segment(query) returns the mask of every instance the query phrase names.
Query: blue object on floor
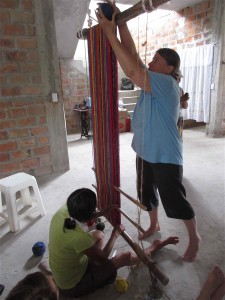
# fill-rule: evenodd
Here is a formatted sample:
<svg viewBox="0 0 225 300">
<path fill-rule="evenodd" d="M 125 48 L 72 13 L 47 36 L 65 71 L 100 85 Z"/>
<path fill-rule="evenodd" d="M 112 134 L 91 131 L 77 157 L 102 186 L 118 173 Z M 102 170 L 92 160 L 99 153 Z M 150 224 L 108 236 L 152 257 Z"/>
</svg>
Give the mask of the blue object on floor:
<svg viewBox="0 0 225 300">
<path fill-rule="evenodd" d="M 45 242 L 41 242 L 39 241 L 35 243 L 32 248 L 32 251 L 35 256 L 39 256 L 43 255 L 46 249 L 46 247 L 44 243 Z"/>
</svg>

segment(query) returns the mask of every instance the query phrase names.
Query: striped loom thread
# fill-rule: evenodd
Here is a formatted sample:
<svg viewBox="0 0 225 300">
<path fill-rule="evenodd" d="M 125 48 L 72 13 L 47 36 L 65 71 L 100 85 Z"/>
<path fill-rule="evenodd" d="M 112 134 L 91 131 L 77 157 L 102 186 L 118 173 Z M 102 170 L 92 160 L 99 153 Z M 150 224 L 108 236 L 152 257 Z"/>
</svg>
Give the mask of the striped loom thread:
<svg viewBox="0 0 225 300">
<path fill-rule="evenodd" d="M 92 107 L 91 112 L 93 131 L 94 164 L 97 186 L 98 205 L 100 210 L 109 205 L 116 204 L 120 207 L 120 193 L 114 189 L 114 186 L 120 187 L 120 172 L 119 149 L 118 97 L 118 74 L 116 57 L 107 38 L 98 24 L 88 30 L 88 47 L 89 65 L 90 87 L 90 93 L 92 101 Z M 119 212 L 115 210 L 106 217 L 113 226 L 117 225 L 121 223 L 121 217 Z"/>
</svg>

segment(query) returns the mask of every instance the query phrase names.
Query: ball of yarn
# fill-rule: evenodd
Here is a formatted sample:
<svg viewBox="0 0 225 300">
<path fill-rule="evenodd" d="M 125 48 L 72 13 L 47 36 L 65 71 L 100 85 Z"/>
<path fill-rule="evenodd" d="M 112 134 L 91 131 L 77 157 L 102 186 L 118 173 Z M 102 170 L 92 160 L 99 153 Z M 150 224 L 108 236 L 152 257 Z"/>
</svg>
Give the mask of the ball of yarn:
<svg viewBox="0 0 225 300">
<path fill-rule="evenodd" d="M 98 4 L 101 8 L 103 13 L 107 19 L 111 21 L 112 19 L 113 10 L 111 6 L 109 5 L 111 4 L 105 3 L 98 3 Z"/>
<path fill-rule="evenodd" d="M 96 229 L 99 230 L 104 231 L 105 227 L 105 224 L 102 222 L 100 222 L 96 224 Z"/>
<path fill-rule="evenodd" d="M 129 285 L 127 280 L 126 279 L 121 277 L 117 277 L 115 281 L 115 287 L 117 291 L 117 292 L 122 293 L 126 292 L 128 288 L 128 284 Z"/>
<path fill-rule="evenodd" d="M 32 248 L 32 251 L 35 256 L 39 256 L 43 255 L 46 249 L 46 247 L 44 243 L 45 242 L 41 242 L 39 241 L 35 243 Z"/>
</svg>

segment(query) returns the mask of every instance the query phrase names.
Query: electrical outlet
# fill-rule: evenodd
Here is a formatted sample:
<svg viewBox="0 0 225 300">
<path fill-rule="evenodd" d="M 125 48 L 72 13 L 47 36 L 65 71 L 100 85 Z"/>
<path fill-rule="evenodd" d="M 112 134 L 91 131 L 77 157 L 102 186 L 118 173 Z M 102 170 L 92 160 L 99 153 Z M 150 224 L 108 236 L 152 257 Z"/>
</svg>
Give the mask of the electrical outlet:
<svg viewBox="0 0 225 300">
<path fill-rule="evenodd" d="M 52 93 L 52 102 L 58 102 L 58 98 L 57 93 Z"/>
<path fill-rule="evenodd" d="M 215 88 L 215 84 L 213 83 L 211 83 L 211 90 L 214 90 Z"/>
</svg>

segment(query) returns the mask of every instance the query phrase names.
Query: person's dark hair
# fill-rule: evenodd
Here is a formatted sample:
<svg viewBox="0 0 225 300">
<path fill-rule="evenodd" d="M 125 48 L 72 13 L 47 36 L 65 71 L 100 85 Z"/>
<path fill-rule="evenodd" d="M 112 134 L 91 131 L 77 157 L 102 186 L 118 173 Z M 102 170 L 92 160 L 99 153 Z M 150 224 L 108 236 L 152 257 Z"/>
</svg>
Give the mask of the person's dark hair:
<svg viewBox="0 0 225 300">
<path fill-rule="evenodd" d="M 70 217 L 77 220 L 81 222 L 87 221 L 91 219 L 94 211 L 96 210 L 97 201 L 96 194 L 91 190 L 86 188 L 82 188 L 75 191 L 68 197 L 67 202 L 67 206 Z"/>
<path fill-rule="evenodd" d="M 174 67 L 174 69 L 171 73 L 171 77 L 172 75 L 176 80 L 176 74 L 178 73 L 180 66 L 180 58 L 178 54 L 175 50 L 168 48 L 161 48 L 156 51 L 156 52 L 165 59 L 168 65 Z"/>
<path fill-rule="evenodd" d="M 76 226 L 76 221 L 74 219 L 70 218 L 66 218 L 64 221 L 63 231 L 65 232 L 65 228 L 68 229 L 74 229 Z"/>
<path fill-rule="evenodd" d="M 35 272 L 26 276 L 26 277 L 17 283 L 15 287 L 11 290 L 5 300 L 57 300 L 58 298 L 56 291 L 53 290 L 48 280 L 48 279 L 43 273 L 39 272 Z"/>
</svg>

